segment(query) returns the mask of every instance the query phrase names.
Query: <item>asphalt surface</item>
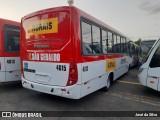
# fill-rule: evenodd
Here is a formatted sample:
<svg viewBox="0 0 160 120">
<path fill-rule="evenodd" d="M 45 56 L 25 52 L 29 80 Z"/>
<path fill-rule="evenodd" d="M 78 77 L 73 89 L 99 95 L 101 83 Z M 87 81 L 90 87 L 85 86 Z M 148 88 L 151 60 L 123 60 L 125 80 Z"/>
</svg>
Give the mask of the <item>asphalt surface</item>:
<svg viewBox="0 0 160 120">
<path fill-rule="evenodd" d="M 0 111 L 160 111 L 160 93 L 151 89 L 145 87 L 140 85 L 137 78 L 138 69 L 137 68 L 133 68 L 126 74 L 114 82 L 108 92 L 105 92 L 102 90 L 97 91 L 79 100 L 74 100 L 50 95 L 26 89 L 21 86 L 21 82 L 7 83 L 1 83 L 0 86 Z M 57 119 L 55 120 L 72 119 L 69 117 L 63 117 L 63 113 L 61 117 L 47 118 L 49 120 L 52 119 L 50 120 Z M 87 119 L 88 120 L 93 119 L 92 117 L 77 117 L 73 119 L 83 120 Z M 106 119 L 127 119 L 125 120 L 131 119 L 129 120 L 136 119 L 134 118 L 126 118 L 120 117 L 122 118 L 117 118 L 112 117 Z M 151 120 L 151 117 L 148 118 L 136 118 L 137 119 Z M 94 119 L 105 119 L 103 117 L 97 118 L 94 117 Z M 47 119 L 46 118 L 37 118 L 37 120 L 45 119 Z M 18 119 L 22 120 L 19 118 L 11 118 L 14 119 Z M 158 118 L 152 118 L 154 119 L 160 119 Z M 1 117 L 0 120 L 2 119 Z"/>
</svg>

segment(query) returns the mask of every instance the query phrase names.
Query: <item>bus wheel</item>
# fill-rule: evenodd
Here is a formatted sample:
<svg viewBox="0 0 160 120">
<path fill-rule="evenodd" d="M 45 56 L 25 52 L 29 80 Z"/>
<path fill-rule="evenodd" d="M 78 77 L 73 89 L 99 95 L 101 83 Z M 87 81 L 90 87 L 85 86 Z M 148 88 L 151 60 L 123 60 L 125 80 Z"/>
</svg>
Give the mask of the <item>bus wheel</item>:
<svg viewBox="0 0 160 120">
<path fill-rule="evenodd" d="M 127 69 L 126 75 L 128 73 L 130 69 L 130 64 Z"/>
<path fill-rule="evenodd" d="M 111 85 L 111 76 L 109 76 L 105 87 L 104 88 L 105 91 L 108 91 Z"/>
</svg>

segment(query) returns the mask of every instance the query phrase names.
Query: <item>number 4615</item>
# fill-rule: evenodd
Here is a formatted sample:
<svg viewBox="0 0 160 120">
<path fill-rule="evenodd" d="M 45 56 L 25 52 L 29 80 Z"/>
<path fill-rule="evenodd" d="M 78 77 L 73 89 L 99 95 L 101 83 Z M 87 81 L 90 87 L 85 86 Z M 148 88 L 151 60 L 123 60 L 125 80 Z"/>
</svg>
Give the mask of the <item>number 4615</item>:
<svg viewBox="0 0 160 120">
<path fill-rule="evenodd" d="M 57 65 L 56 68 L 58 71 L 66 71 L 66 65 Z"/>
</svg>

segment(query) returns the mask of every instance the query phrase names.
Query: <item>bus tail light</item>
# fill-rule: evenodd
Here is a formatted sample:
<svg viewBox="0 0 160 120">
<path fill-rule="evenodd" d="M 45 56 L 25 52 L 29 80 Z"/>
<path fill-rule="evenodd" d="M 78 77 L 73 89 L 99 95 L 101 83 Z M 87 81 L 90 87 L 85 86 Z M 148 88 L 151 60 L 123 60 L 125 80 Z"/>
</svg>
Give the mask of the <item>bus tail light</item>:
<svg viewBox="0 0 160 120">
<path fill-rule="evenodd" d="M 24 79 L 24 71 L 22 63 L 21 66 L 21 71 L 22 73 L 21 75 Z"/>
<path fill-rule="evenodd" d="M 69 75 L 67 85 L 68 86 L 70 86 L 76 84 L 78 80 L 78 74 L 77 67 L 76 63 L 72 62 L 71 64 L 70 62 Z"/>
</svg>

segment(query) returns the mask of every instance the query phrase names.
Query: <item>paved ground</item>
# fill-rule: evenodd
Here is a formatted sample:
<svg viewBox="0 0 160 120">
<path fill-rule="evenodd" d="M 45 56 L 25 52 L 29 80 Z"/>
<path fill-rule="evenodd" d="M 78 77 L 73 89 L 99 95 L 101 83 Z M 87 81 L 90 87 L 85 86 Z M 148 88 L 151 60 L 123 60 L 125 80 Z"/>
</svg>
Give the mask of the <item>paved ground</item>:
<svg viewBox="0 0 160 120">
<path fill-rule="evenodd" d="M 100 90 L 85 97 L 79 100 L 73 100 L 59 97 L 33 91 L 26 89 L 23 88 L 19 82 L 14 83 L 0 84 L 0 111 L 160 111 L 160 93 L 158 92 L 142 86 L 139 83 L 137 79 L 137 75 L 138 69 L 134 68 L 129 71 L 129 73 L 125 75 L 120 78 L 113 84 L 108 92 L 103 92 L 105 91 Z M 58 120 L 69 119 L 69 120 L 72 118 L 57 117 L 59 118 L 53 118 Z M 93 118 L 91 118 L 79 117 L 78 120 L 91 119 Z M 137 119 L 142 119 L 149 120 L 152 118 L 136 118 Z M 127 119 L 126 120 L 130 119 L 131 120 L 135 118 L 119 118 L 118 119 Z M 107 119 L 117 119 L 112 117 L 110 118 Z M 97 119 L 105 119 L 101 117 L 102 118 L 94 118 Z M 48 118 L 47 120 L 54 119 L 52 118 Z M 156 119 L 158 118 L 154 118 L 152 119 Z M 46 118 L 41 118 L 44 119 Z"/>
</svg>

